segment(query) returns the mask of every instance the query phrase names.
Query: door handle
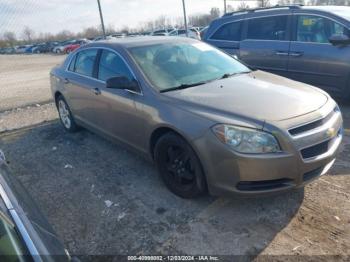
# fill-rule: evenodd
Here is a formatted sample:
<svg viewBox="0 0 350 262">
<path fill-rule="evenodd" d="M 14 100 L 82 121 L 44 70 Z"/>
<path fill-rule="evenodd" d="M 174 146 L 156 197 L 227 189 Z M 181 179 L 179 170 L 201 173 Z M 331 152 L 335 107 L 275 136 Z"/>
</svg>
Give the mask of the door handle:
<svg viewBox="0 0 350 262">
<path fill-rule="evenodd" d="M 276 53 L 274 54 L 281 56 L 287 56 L 290 54 L 288 52 L 280 51 L 276 51 Z"/>
<path fill-rule="evenodd" d="M 101 93 L 100 89 L 99 88 L 95 88 L 91 90 L 93 91 L 95 95 L 100 95 Z"/>
<path fill-rule="evenodd" d="M 291 55 L 289 56 L 296 57 L 300 57 L 305 53 L 301 52 L 293 52 L 289 54 Z"/>
</svg>

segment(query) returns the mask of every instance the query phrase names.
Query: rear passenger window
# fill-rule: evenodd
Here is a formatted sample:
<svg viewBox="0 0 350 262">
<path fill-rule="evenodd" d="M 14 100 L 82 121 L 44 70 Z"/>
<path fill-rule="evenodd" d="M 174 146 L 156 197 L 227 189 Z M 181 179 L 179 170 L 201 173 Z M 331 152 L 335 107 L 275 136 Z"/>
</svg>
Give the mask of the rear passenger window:
<svg viewBox="0 0 350 262">
<path fill-rule="evenodd" d="M 288 16 L 284 15 L 285 16 L 274 16 L 270 17 L 258 18 L 248 20 L 248 29 L 247 38 L 257 40 L 286 40 L 287 36 L 287 26 Z"/>
<path fill-rule="evenodd" d="M 75 68 L 75 64 L 77 55 L 74 55 L 74 56 L 71 60 L 68 70 L 74 72 Z"/>
<path fill-rule="evenodd" d="M 218 40 L 236 41 L 240 41 L 241 33 L 241 22 L 234 22 L 232 23 L 226 24 L 224 25 L 215 32 L 211 38 L 211 39 Z"/>
<path fill-rule="evenodd" d="M 77 55 L 75 63 L 74 72 L 78 73 L 83 75 L 92 77 L 93 73 L 94 65 L 97 54 L 97 49 L 90 49 L 88 50 L 84 50 L 79 52 Z"/>
<path fill-rule="evenodd" d="M 116 53 L 104 50 L 103 50 L 101 55 L 100 62 L 99 66 L 98 79 L 105 81 L 109 79 L 110 78 L 118 76 L 125 76 L 129 78 L 130 80 L 134 79 L 130 71 L 125 63 Z"/>
</svg>

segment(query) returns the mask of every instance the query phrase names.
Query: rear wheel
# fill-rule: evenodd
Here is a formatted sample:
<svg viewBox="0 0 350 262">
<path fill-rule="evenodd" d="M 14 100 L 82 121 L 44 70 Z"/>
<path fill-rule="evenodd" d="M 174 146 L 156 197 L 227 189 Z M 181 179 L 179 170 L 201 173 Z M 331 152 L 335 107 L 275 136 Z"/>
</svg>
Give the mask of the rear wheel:
<svg viewBox="0 0 350 262">
<path fill-rule="evenodd" d="M 60 119 L 61 122 L 64 128 L 69 132 L 74 132 L 78 131 L 79 128 L 77 124 L 76 124 L 71 112 L 67 103 L 63 97 L 64 96 L 59 96 L 57 100 L 57 106 Z"/>
<path fill-rule="evenodd" d="M 185 140 L 175 133 L 168 133 L 161 137 L 158 141 L 155 147 L 155 160 L 159 173 L 168 189 L 175 194 L 183 198 L 194 198 L 203 194 L 206 190 L 206 184 L 201 164 L 196 154 L 189 144 Z"/>
</svg>

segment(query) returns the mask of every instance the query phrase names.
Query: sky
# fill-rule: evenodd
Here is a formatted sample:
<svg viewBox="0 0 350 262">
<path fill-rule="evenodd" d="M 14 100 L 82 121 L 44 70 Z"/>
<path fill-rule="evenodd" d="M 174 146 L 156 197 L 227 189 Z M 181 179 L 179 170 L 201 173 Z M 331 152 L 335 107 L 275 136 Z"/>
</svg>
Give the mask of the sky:
<svg viewBox="0 0 350 262">
<path fill-rule="evenodd" d="M 0 34 L 9 31 L 15 32 L 17 37 L 21 37 L 24 27 L 27 26 L 37 33 L 44 32 L 56 33 L 63 30 L 69 30 L 73 32 L 78 32 L 87 27 L 100 25 L 97 0 L 0 0 Z M 137 27 L 140 23 L 154 19 L 162 15 L 172 18 L 182 17 L 182 0 L 100 0 L 104 14 L 105 26 L 112 25 L 117 29 L 125 26 L 132 27 Z M 219 7 L 223 12 L 224 4 L 224 0 L 186 0 L 186 6 L 188 15 L 202 13 L 208 13 L 212 7 Z M 227 0 L 228 4 L 233 6 L 237 5 L 237 0 Z"/>
</svg>

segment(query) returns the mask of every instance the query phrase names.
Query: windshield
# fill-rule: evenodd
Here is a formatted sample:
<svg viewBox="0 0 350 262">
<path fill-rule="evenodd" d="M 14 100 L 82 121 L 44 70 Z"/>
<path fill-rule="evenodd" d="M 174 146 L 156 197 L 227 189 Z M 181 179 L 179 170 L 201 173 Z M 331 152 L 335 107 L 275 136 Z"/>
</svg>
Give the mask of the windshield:
<svg viewBox="0 0 350 262">
<path fill-rule="evenodd" d="M 152 84 L 160 91 L 182 86 L 188 86 L 216 80 L 228 75 L 250 72 L 248 68 L 230 56 L 207 44 L 200 42 L 194 42 L 192 43 L 168 43 L 146 46 L 130 48 L 131 53 L 134 58 Z"/>
</svg>

